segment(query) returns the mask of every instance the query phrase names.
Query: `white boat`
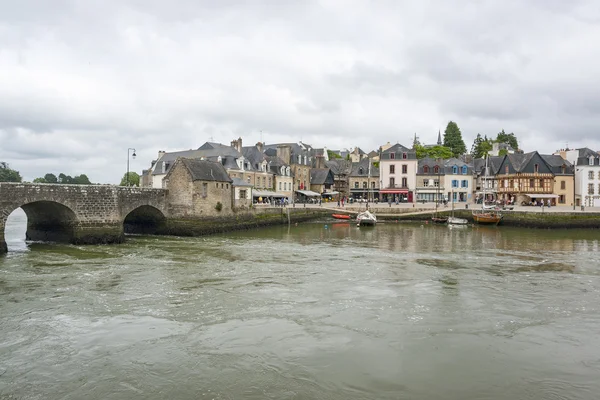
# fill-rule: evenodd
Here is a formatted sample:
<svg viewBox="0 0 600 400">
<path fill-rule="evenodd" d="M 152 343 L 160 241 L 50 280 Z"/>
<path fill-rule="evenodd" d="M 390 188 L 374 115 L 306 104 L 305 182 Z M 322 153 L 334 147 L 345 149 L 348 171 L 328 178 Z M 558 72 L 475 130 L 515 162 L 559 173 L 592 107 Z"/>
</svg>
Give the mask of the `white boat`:
<svg viewBox="0 0 600 400">
<path fill-rule="evenodd" d="M 452 191 L 452 207 L 451 216 L 447 218 L 447 223 L 450 225 L 466 225 L 468 224 L 468 220 L 463 218 L 455 217 L 454 214 L 454 198 L 453 189 Z"/>
<path fill-rule="evenodd" d="M 360 212 L 357 216 L 357 226 L 374 226 L 376 223 L 376 216 L 369 211 L 367 210 L 363 212 Z"/>
</svg>

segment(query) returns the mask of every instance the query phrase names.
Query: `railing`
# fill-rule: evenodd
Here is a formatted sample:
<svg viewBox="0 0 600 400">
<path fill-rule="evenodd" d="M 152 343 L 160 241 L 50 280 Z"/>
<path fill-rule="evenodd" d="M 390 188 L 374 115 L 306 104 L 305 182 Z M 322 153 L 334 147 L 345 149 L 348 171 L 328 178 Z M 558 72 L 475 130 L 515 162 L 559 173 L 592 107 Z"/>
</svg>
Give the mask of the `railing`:
<svg viewBox="0 0 600 400">
<path fill-rule="evenodd" d="M 522 189 L 511 187 L 498 187 L 497 190 L 500 193 L 508 193 L 506 192 L 515 193 L 531 193 L 548 194 L 552 194 L 553 192 L 553 188 L 545 189 L 547 188 L 520 188 Z"/>
</svg>

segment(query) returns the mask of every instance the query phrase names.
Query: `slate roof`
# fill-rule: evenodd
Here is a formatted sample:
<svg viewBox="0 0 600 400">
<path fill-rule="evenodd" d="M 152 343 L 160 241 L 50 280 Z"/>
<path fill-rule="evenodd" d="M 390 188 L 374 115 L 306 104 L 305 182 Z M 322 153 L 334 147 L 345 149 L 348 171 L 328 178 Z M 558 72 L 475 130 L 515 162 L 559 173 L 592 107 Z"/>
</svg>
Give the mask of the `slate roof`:
<svg viewBox="0 0 600 400">
<path fill-rule="evenodd" d="M 338 159 L 330 160 L 325 162 L 326 166 L 331 169 L 332 173 L 335 175 L 349 175 L 352 170 L 352 162 L 348 160 Z"/>
<path fill-rule="evenodd" d="M 313 168 L 310 172 L 310 184 L 322 185 L 326 183 L 333 184 L 333 178 L 331 175 L 331 171 L 329 168 L 317 169 Z"/>
<path fill-rule="evenodd" d="M 473 173 L 473 167 L 470 165 L 459 159 L 455 158 L 451 158 L 446 160 L 445 161 L 445 169 L 447 174 L 454 174 L 453 172 L 453 168 L 454 166 L 458 167 L 458 174 L 461 175 L 472 175 Z M 462 170 L 465 165 L 467 168 L 467 173 L 465 174 L 462 173 Z"/>
<path fill-rule="evenodd" d="M 493 176 L 498 174 L 499 169 L 505 157 L 506 156 L 489 156 L 488 158 L 489 176 Z M 485 175 L 485 170 L 484 172 L 486 162 L 484 158 L 477 158 L 473 160 L 473 168 L 474 172 L 478 175 Z"/>
<path fill-rule="evenodd" d="M 367 157 L 359 162 L 352 163 L 352 169 L 349 176 L 354 177 L 362 177 L 369 176 L 369 165 L 370 161 Z M 371 162 L 370 177 L 379 177 L 380 175 L 379 168 L 375 167 Z M 363 172 L 362 174 L 360 173 L 361 167 Z"/>
<path fill-rule="evenodd" d="M 556 175 L 563 175 L 562 169 L 563 165 L 566 167 L 564 175 L 573 175 L 573 166 L 568 160 L 564 159 L 559 155 L 541 155 L 542 159 L 551 167 L 552 172 Z"/>
<path fill-rule="evenodd" d="M 403 159 L 402 157 L 402 153 L 407 153 L 407 160 L 416 160 L 416 151 L 408 148 L 398 143 L 397 143 L 381 153 L 381 160 L 390 160 L 390 154 L 393 153 L 395 154 L 395 160 L 399 160 Z"/>
<path fill-rule="evenodd" d="M 444 162 L 440 160 L 432 158 L 423 158 L 418 161 L 417 170 L 417 175 L 430 175 L 435 174 L 434 169 L 435 165 L 439 167 L 439 175 L 445 175 Z M 429 172 L 425 173 L 424 168 L 425 166 L 429 167 Z"/>
<path fill-rule="evenodd" d="M 524 170 L 528 164 L 537 152 L 533 151 L 535 152 L 531 152 L 523 154 L 517 154 L 519 153 L 505 155 L 516 172 L 524 172 Z"/>
<path fill-rule="evenodd" d="M 247 147 L 242 147 L 242 153 L 244 157 L 251 165 L 252 169 L 256 170 L 260 170 L 260 165 L 265 159 L 265 155 L 255 146 L 251 146 Z"/>
<path fill-rule="evenodd" d="M 232 185 L 235 187 L 252 187 L 253 185 L 249 183 L 244 181 L 243 179 L 235 177 L 236 178 L 232 178 Z"/>
<path fill-rule="evenodd" d="M 211 161 L 185 158 L 178 158 L 177 161 L 182 163 L 189 171 L 193 181 L 202 180 L 207 181 L 232 182 L 225 169 L 220 163 Z"/>
<path fill-rule="evenodd" d="M 585 166 L 589 166 L 589 159 L 592 155 L 595 159 L 594 160 L 594 165 L 596 166 L 600 165 L 600 154 L 597 152 L 588 148 L 582 148 L 578 149 L 578 153 L 579 152 L 577 160 L 577 165 Z"/>
</svg>

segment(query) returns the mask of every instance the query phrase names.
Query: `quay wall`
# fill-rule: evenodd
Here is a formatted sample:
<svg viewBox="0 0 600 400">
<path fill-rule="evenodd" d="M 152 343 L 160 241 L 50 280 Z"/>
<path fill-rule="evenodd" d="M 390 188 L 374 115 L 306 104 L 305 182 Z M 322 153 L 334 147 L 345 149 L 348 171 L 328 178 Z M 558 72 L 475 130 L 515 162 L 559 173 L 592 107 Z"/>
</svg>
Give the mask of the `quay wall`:
<svg viewBox="0 0 600 400">
<path fill-rule="evenodd" d="M 549 229 L 573 229 L 577 228 L 600 229 L 600 213 L 596 212 L 548 212 L 516 211 L 500 211 L 503 216 L 501 226 Z M 427 213 L 407 214 L 399 215 L 381 214 L 377 215 L 378 220 L 387 221 L 426 221 L 431 220 L 432 212 Z M 454 216 L 467 219 L 469 222 L 473 222 L 472 210 L 454 210 Z M 437 213 L 438 215 L 445 216 L 450 216 L 451 211 L 445 210 Z"/>
<path fill-rule="evenodd" d="M 245 230 L 262 227 L 276 225 L 288 224 L 288 211 L 289 213 L 289 223 L 304 222 L 324 217 L 330 215 L 330 211 L 311 208 L 272 207 L 251 210 L 222 216 L 197 218 L 192 217 L 186 218 L 182 218 L 168 217 L 155 234 L 162 235 L 191 236 L 198 236 L 240 230 Z"/>
</svg>

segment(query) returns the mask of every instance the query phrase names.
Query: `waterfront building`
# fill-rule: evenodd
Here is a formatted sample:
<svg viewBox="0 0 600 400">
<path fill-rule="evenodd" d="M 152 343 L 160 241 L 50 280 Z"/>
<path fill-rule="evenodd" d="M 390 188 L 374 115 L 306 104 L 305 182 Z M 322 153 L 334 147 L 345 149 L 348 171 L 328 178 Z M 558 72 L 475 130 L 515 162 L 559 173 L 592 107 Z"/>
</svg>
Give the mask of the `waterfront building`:
<svg viewBox="0 0 600 400">
<path fill-rule="evenodd" d="M 541 154 L 542 158 L 546 161 L 554 175 L 553 186 L 553 194 L 557 196 L 555 199 L 557 205 L 573 205 L 574 197 L 574 183 L 575 185 L 574 167 L 572 163 L 564 159 L 559 155 L 547 155 Z"/>
<path fill-rule="evenodd" d="M 345 159 L 334 159 L 325 162 L 326 167 L 330 169 L 333 174 L 334 178 L 334 190 L 340 193 L 340 196 L 345 197 L 350 197 L 349 184 L 349 177 L 352 170 L 352 161 Z"/>
<path fill-rule="evenodd" d="M 169 188 L 170 210 L 171 216 L 180 217 L 216 216 L 231 214 L 232 210 L 233 191 L 232 180 L 221 163 L 204 160 L 179 157 L 173 163 L 169 171 L 163 179 L 165 186 Z"/>
<path fill-rule="evenodd" d="M 554 192 L 555 188 L 554 181 L 557 174 L 556 168 L 560 169 L 559 176 L 566 176 L 570 165 L 566 161 L 559 167 L 554 168 L 536 151 L 523 154 L 518 153 L 505 155 L 496 176 L 499 199 L 511 204 L 530 204 L 531 202 L 546 203 L 549 199 L 552 205 L 556 205 L 559 199 L 559 195 Z M 561 180 L 567 180 L 567 177 Z"/>
<path fill-rule="evenodd" d="M 495 178 L 498 174 L 499 169 L 504 159 L 504 156 L 488 156 L 487 163 L 488 166 L 487 171 L 487 180 L 486 177 L 486 158 L 478 158 L 473 160 L 473 177 L 474 181 L 473 188 L 473 198 L 477 201 L 482 198 L 484 192 L 488 194 L 491 197 L 495 197 L 497 192 L 497 181 Z"/>
<path fill-rule="evenodd" d="M 418 163 L 415 150 L 406 147 L 398 143 L 390 147 L 386 150 L 382 151 L 380 161 L 380 194 L 383 195 L 382 201 L 392 200 L 393 202 L 397 198 L 401 201 L 413 202 L 416 198 L 415 194 L 416 186 L 416 175 Z"/>
<path fill-rule="evenodd" d="M 311 183 L 310 190 L 316 193 L 320 193 L 322 197 L 332 197 L 338 193 L 334 191 L 334 176 L 330 168 L 312 168 L 311 171 L 311 176 L 310 181 Z"/>
<path fill-rule="evenodd" d="M 444 196 L 448 201 L 455 202 L 466 202 L 471 201 L 473 184 L 473 167 L 462 161 L 456 158 L 452 158 L 444 161 L 444 170 L 445 170 L 443 187 L 445 188 Z"/>
<path fill-rule="evenodd" d="M 556 152 L 562 157 L 574 165 L 575 173 L 574 197 L 575 197 L 575 206 L 600 207 L 600 153 L 588 148 L 572 149 L 566 149 Z"/>
<path fill-rule="evenodd" d="M 323 150 L 318 150 L 307 144 L 301 142 L 297 143 L 290 143 L 268 144 L 264 146 L 264 151 L 267 156 L 278 156 L 285 164 L 290 166 L 291 170 L 291 176 L 293 176 L 293 186 L 294 190 L 309 190 L 310 186 L 310 171 L 315 161 L 314 159 L 317 154 L 322 154 Z"/>
<path fill-rule="evenodd" d="M 429 202 L 442 201 L 444 200 L 446 187 L 444 186 L 445 180 L 445 174 L 446 170 L 442 159 L 425 158 L 418 160 L 417 176 L 416 177 L 416 202 Z"/>
<path fill-rule="evenodd" d="M 362 199 L 372 201 L 375 199 L 379 199 L 379 187 L 380 177 L 379 168 L 377 168 L 372 160 L 368 158 L 364 158 L 358 162 L 354 162 L 353 161 L 348 183 L 351 197 L 356 200 Z"/>
</svg>

